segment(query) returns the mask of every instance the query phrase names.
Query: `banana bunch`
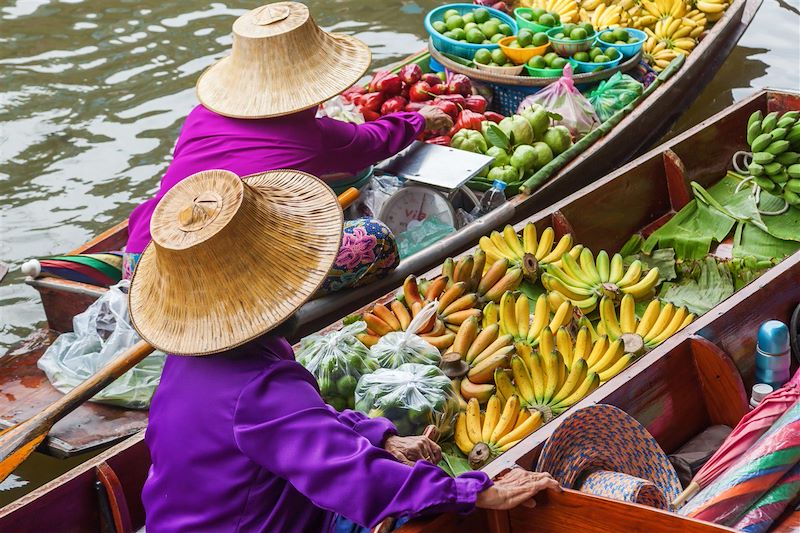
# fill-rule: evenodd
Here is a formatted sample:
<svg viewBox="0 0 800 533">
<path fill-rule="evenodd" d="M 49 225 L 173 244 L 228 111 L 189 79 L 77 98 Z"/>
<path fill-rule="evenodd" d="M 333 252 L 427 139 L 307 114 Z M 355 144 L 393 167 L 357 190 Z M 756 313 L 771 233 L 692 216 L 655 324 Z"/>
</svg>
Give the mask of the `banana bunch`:
<svg viewBox="0 0 800 533">
<path fill-rule="evenodd" d="M 562 327 L 568 326 L 572 322 L 573 312 L 571 303 L 567 301 L 563 302 L 554 312 L 552 318 L 547 297 L 543 294 L 538 297 L 531 316 L 530 300 L 523 293 L 516 297 L 511 292 L 507 292 L 502 297 L 499 308 L 498 321 L 500 333 L 509 335 L 516 341 L 520 341 L 533 346 L 537 345 L 541 334 L 547 327 L 553 333 Z"/>
<path fill-rule="evenodd" d="M 586 359 L 589 371 L 595 372 L 599 375 L 601 383 L 606 381 L 617 374 L 630 362 L 631 358 L 621 362 L 624 354 L 623 344 L 620 340 L 609 342 L 607 336 L 600 336 L 594 341 L 588 327 L 584 326 L 579 329 L 574 341 L 567 330 L 562 328 L 557 331 L 555 337 L 555 347 L 569 369 L 577 359 Z"/>
<path fill-rule="evenodd" d="M 587 361 L 581 358 L 574 360 L 572 366 L 567 368 L 562 357 L 554 350 L 547 352 L 541 349 L 530 353 L 530 361 L 526 363 L 522 356 L 514 356 L 510 362 L 515 385 L 523 405 L 532 411 L 541 412 L 544 422 L 547 422 L 579 401 L 600 385 L 600 376 L 595 372 L 589 371 Z"/>
<path fill-rule="evenodd" d="M 580 10 L 586 12 L 590 12 L 595 10 L 601 5 L 607 5 L 608 2 L 605 0 L 579 0 L 579 6 Z"/>
<path fill-rule="evenodd" d="M 500 259 L 505 258 L 517 268 L 521 268 L 525 277 L 535 281 L 538 277 L 541 269 L 551 263 L 560 261 L 562 255 L 574 249 L 571 233 L 563 236 L 556 245 L 554 229 L 548 227 L 542 233 L 537 239 L 537 231 L 534 223 L 530 222 L 523 228 L 522 240 L 512 226 L 508 225 L 500 232 L 495 230 L 488 236 L 482 236 L 479 242 L 481 248 L 486 254 L 488 262 L 493 263 Z"/>
<path fill-rule="evenodd" d="M 620 304 L 618 316 L 612 300 L 605 298 L 601 301 L 599 308 L 600 318 L 598 333 L 603 334 L 613 341 L 622 340 L 625 345 L 625 351 L 637 355 L 642 352 L 644 348 L 651 349 L 658 345 L 675 333 L 690 324 L 694 320 L 695 315 L 687 311 L 685 307 L 675 308 L 671 303 L 663 304 L 657 298 L 650 302 L 640 320 L 635 316 L 635 299 L 626 295 Z"/>
<path fill-rule="evenodd" d="M 693 2 L 694 8 L 706 15 L 708 21 L 714 22 L 720 19 L 730 4 L 730 0 L 698 0 Z"/>
<path fill-rule="evenodd" d="M 657 21 L 653 29 L 647 28 L 643 31 L 649 36 L 643 47 L 644 51 L 654 56 L 660 51 L 669 49 L 681 54 L 688 55 L 698 43 L 691 35 L 694 30 L 698 27 L 693 23 L 686 22 L 691 19 L 668 17 Z"/>
<path fill-rule="evenodd" d="M 760 110 L 755 112 L 749 117 L 746 138 L 752 152 L 752 161 L 747 168 L 759 187 L 775 195 L 781 195 L 789 205 L 800 206 L 800 112 L 792 111 L 781 114 L 773 111 L 764 116 Z"/>
<path fill-rule="evenodd" d="M 460 394 L 468 400 L 474 398 L 484 404 L 495 391 L 495 375 L 497 370 L 509 367 L 511 356 L 516 352 L 513 343 L 513 338 L 509 335 L 500 333 L 499 326 L 495 324 L 481 330 L 478 329 L 477 320 L 473 318 L 467 321 L 456 336 L 452 344 L 445 352 L 450 353 L 457 353 L 469 366 L 466 374 L 460 383 Z"/>
<path fill-rule="evenodd" d="M 685 15 L 688 11 L 688 7 L 684 0 L 641 0 L 641 6 L 648 14 L 660 20 L 670 17 L 674 19 L 679 19 Z"/>
<path fill-rule="evenodd" d="M 542 420 L 540 413 L 532 413 L 522 409 L 517 396 L 512 396 L 503 403 L 497 396 L 492 396 L 488 401 L 485 413 L 482 418 L 477 400 L 470 400 L 467 405 L 466 412 L 459 413 L 455 429 L 455 442 L 459 449 L 467 455 L 471 467 L 477 469 L 513 446 L 541 426 Z"/>
<path fill-rule="evenodd" d="M 554 12 L 559 15 L 561 24 L 578 22 L 578 4 L 577 0 L 531 0 L 526 7 L 541 8 L 549 12 Z"/>
<path fill-rule="evenodd" d="M 708 18 L 706 14 L 697 9 L 693 9 L 686 13 L 683 18 L 683 24 L 686 25 L 693 26 L 694 29 L 689 33 L 692 38 L 698 39 L 708 25 Z"/>
<path fill-rule="evenodd" d="M 446 288 L 450 288 L 453 284 L 461 282 L 466 284 L 468 292 L 476 292 L 486 267 L 486 255 L 482 250 L 478 249 L 475 253 L 463 256 L 458 259 L 448 258 L 443 262 L 441 276 L 445 281 Z M 431 294 L 432 298 L 426 293 L 426 298 L 430 300 L 437 298 L 438 295 Z"/>
<path fill-rule="evenodd" d="M 628 12 L 619 4 L 608 5 L 604 3 L 600 3 L 595 10 L 590 10 L 583 8 L 580 11 L 580 18 L 582 22 L 590 22 L 594 28 L 598 31 L 610 28 L 622 27 L 627 26 L 630 22 L 630 18 Z"/>
<path fill-rule="evenodd" d="M 659 280 L 658 268 L 653 268 L 642 277 L 643 265 L 639 260 L 635 261 L 625 270 L 622 256 L 616 253 L 610 260 L 606 251 L 601 251 L 595 259 L 589 249 L 585 248 L 581 252 L 578 262 L 566 253 L 562 258 L 561 267 L 549 265 L 546 273 L 542 275 L 541 281 L 546 290 L 556 292 L 581 310 L 584 315 L 594 311 L 601 297 L 618 298 L 623 294 L 629 294 L 639 301 L 653 292 Z"/>
</svg>

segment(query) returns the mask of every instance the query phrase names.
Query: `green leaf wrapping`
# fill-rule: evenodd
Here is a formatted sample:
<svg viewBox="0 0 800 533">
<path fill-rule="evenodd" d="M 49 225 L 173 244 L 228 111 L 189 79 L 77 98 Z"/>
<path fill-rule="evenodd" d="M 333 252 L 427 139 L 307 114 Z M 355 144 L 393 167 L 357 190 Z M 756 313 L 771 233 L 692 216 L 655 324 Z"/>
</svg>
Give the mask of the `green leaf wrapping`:
<svg viewBox="0 0 800 533">
<path fill-rule="evenodd" d="M 659 298 L 676 306 L 685 306 L 690 312 L 700 315 L 705 313 L 734 293 L 734 286 L 731 274 L 725 266 L 719 264 L 712 258 L 708 257 L 701 263 L 697 279 L 689 279 L 677 284 L 664 284 Z"/>
</svg>

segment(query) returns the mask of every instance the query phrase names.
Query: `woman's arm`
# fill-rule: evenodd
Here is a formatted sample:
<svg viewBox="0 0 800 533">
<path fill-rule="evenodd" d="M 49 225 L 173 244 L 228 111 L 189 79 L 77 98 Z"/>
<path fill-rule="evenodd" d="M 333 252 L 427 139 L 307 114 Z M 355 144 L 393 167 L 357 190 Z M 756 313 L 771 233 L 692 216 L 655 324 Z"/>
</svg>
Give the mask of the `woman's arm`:
<svg viewBox="0 0 800 533">
<path fill-rule="evenodd" d="M 382 448 L 387 437 L 397 434 L 397 430 L 391 421 L 383 417 L 369 418 L 363 413 L 347 409 L 343 411 L 339 412 L 329 405 L 324 406 L 337 417 L 338 421 L 368 440 L 374 446 Z"/>
<path fill-rule="evenodd" d="M 234 429 L 237 443 L 242 452 L 269 471 L 285 479 L 319 507 L 336 512 L 364 526 L 374 526 L 387 516 L 417 515 L 438 512 L 467 512 L 473 509 L 479 493 L 492 485 L 485 473 L 472 472 L 453 479 L 431 463 L 421 461 L 410 467 L 396 461 L 391 454 L 377 447 L 338 420 L 336 415 L 326 407 L 313 385 L 313 378 L 297 363 L 280 361 L 252 381 L 243 391 L 237 404 Z"/>
</svg>

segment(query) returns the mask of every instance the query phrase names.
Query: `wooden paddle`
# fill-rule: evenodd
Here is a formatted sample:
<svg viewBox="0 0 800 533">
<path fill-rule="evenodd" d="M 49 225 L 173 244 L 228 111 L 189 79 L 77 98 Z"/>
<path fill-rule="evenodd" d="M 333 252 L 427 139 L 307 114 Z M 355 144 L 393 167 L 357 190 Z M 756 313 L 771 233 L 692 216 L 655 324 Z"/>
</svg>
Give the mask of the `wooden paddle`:
<svg viewBox="0 0 800 533">
<path fill-rule="evenodd" d="M 0 432 L 0 482 L 10 475 L 36 448 L 45 438 L 53 425 L 141 361 L 155 349 L 144 341 L 139 341 L 99 371 L 39 413 L 27 420 Z"/>
</svg>

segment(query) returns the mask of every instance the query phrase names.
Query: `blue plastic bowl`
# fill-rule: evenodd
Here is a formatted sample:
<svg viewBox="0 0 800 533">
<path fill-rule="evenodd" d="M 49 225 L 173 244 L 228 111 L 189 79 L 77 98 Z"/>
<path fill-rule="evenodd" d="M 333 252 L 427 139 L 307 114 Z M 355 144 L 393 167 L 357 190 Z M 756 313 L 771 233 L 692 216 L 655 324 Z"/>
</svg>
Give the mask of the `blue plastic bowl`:
<svg viewBox="0 0 800 533">
<path fill-rule="evenodd" d="M 578 61 L 571 57 L 567 59 L 571 63 L 575 73 L 588 73 L 593 72 L 599 69 L 604 70 L 616 67 L 620 63 L 623 58 L 622 56 L 610 61 L 602 63 L 586 62 Z"/>
<path fill-rule="evenodd" d="M 461 15 L 479 8 L 483 7 L 489 12 L 491 16 L 499 19 L 510 26 L 513 34 L 517 34 L 517 26 L 513 18 L 502 12 L 491 8 L 473 4 L 450 4 L 441 6 L 429 12 L 424 19 L 424 25 L 426 30 L 429 34 L 435 48 L 441 52 L 447 53 L 461 57 L 465 59 L 472 59 L 476 51 L 483 48 L 492 50 L 500 47 L 497 43 L 487 44 L 475 44 L 458 41 L 446 37 L 435 30 L 432 25 L 433 21 L 441 20 L 445 11 L 452 9 L 458 11 Z"/>
<path fill-rule="evenodd" d="M 602 49 L 614 48 L 618 50 L 624 58 L 630 58 L 637 54 L 642 48 L 647 38 L 647 34 L 643 31 L 631 28 L 621 28 L 626 30 L 630 36 L 638 38 L 638 42 L 630 44 L 619 45 L 605 42 L 600 39 L 600 35 L 614 30 L 608 29 L 601 31 L 597 34 L 596 44 Z"/>
</svg>

